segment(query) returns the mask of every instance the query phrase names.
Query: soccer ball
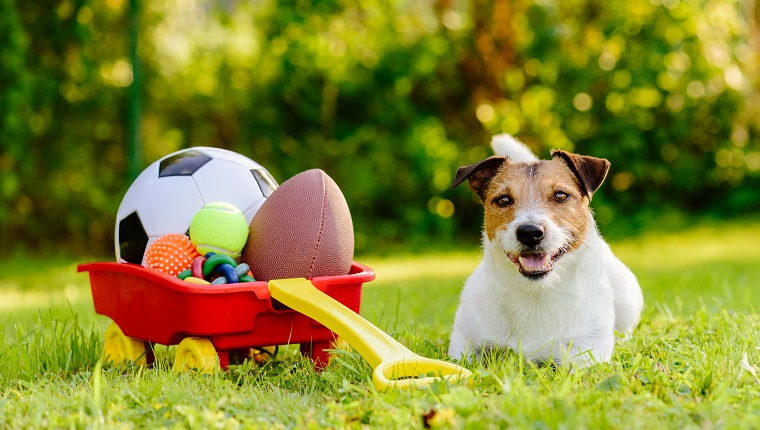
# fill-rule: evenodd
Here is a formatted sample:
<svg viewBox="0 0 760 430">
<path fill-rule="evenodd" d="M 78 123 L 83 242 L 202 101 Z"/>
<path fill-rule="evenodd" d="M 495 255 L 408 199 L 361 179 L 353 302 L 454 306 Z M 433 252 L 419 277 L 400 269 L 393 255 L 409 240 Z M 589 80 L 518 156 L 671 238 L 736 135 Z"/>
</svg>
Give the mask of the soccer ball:
<svg viewBox="0 0 760 430">
<path fill-rule="evenodd" d="M 128 189 L 118 209 L 115 230 L 115 248 L 117 261 L 138 264 L 142 264 L 145 250 L 156 239 L 165 234 L 187 234 L 193 217 L 205 204 L 213 202 L 227 202 L 242 210 L 249 224 L 263 202 L 279 185 L 265 168 L 243 155 L 219 148 L 195 147 L 173 153 L 151 164 L 137 178 Z"/>
</svg>

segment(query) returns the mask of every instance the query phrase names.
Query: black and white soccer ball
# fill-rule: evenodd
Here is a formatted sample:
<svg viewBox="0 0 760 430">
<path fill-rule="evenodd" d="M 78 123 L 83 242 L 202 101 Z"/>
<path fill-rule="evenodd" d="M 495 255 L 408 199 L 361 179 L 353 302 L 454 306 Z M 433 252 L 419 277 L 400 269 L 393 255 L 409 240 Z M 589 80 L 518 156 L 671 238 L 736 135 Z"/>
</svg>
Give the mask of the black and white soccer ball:
<svg viewBox="0 0 760 430">
<path fill-rule="evenodd" d="M 234 205 L 242 211 L 249 223 L 264 201 L 279 185 L 263 166 L 240 154 L 220 148 L 196 147 L 175 152 L 151 164 L 139 175 L 126 192 L 117 212 L 115 231 L 115 248 L 117 261 L 141 264 L 146 248 L 157 238 L 166 234 L 187 234 L 193 217 L 205 204 L 213 202 L 226 202 Z"/>
</svg>

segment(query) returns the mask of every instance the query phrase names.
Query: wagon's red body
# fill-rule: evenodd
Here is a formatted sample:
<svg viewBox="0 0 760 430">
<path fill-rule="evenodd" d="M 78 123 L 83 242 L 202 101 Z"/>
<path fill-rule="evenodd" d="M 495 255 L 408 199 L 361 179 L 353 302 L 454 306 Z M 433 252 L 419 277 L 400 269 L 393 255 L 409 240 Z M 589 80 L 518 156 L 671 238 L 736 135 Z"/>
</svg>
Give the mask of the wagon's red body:
<svg viewBox="0 0 760 430">
<path fill-rule="evenodd" d="M 329 349 L 336 335 L 318 322 L 286 307 L 271 299 L 267 283 L 263 281 L 222 285 L 197 285 L 132 264 L 111 262 L 80 264 L 77 271 L 89 273 L 95 311 L 112 319 L 127 336 L 153 343 L 175 345 L 187 337 L 196 336 L 209 338 L 217 351 L 222 368 L 227 366 L 230 352 L 235 350 L 276 345 L 299 344 L 302 353 L 314 359 L 319 367 L 327 363 L 327 354 L 323 349 Z M 313 278 L 311 283 L 358 314 L 360 307 L 362 284 L 375 278 L 374 270 L 353 261 L 350 272 L 345 275 Z"/>
</svg>

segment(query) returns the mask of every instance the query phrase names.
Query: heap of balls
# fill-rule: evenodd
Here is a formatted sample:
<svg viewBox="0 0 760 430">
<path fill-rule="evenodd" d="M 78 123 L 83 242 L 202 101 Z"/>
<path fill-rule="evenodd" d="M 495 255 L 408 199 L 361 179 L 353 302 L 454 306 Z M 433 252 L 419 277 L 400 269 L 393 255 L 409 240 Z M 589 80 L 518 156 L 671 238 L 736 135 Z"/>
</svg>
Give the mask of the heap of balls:
<svg viewBox="0 0 760 430">
<path fill-rule="evenodd" d="M 198 210 L 189 214 L 189 227 L 164 227 L 167 231 L 148 244 L 140 256 L 144 267 L 197 284 L 223 284 L 291 278 L 310 278 L 348 274 L 352 266 L 354 240 L 352 220 L 345 198 L 335 182 L 323 170 L 311 169 L 293 176 L 272 192 L 257 209 L 249 223 L 245 215 L 233 204 L 223 200 L 207 203 Z M 167 209 L 157 210 L 163 201 L 155 201 L 152 208 L 153 218 L 145 217 L 155 228 L 156 220 L 169 215 Z M 166 195 L 165 200 L 178 199 L 177 195 Z M 117 255 L 123 244 L 117 241 Z M 132 249 L 130 257 L 138 257 Z M 180 233 L 186 228 L 187 234 Z"/>
<path fill-rule="evenodd" d="M 190 226 L 189 237 L 183 234 L 167 234 L 156 239 L 145 251 L 144 267 L 174 276 L 194 284 L 229 284 L 254 281 L 248 264 L 239 263 L 241 253 L 247 241 L 249 230 L 245 217 L 241 211 L 231 203 L 215 202 L 206 205 L 194 215 Z"/>
</svg>

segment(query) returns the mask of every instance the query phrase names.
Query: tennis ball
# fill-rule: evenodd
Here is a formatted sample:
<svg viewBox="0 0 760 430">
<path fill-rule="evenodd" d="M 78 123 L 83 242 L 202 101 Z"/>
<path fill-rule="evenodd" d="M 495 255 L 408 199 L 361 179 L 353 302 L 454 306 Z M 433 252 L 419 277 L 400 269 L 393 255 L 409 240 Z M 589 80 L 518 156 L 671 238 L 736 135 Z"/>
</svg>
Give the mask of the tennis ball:
<svg viewBox="0 0 760 430">
<path fill-rule="evenodd" d="M 223 202 L 214 202 L 207 204 L 194 215 L 190 227 L 190 237 L 192 242 L 201 255 L 211 252 L 227 255 L 238 260 L 247 240 L 249 228 L 244 215 L 238 208 L 231 204 Z"/>
</svg>

